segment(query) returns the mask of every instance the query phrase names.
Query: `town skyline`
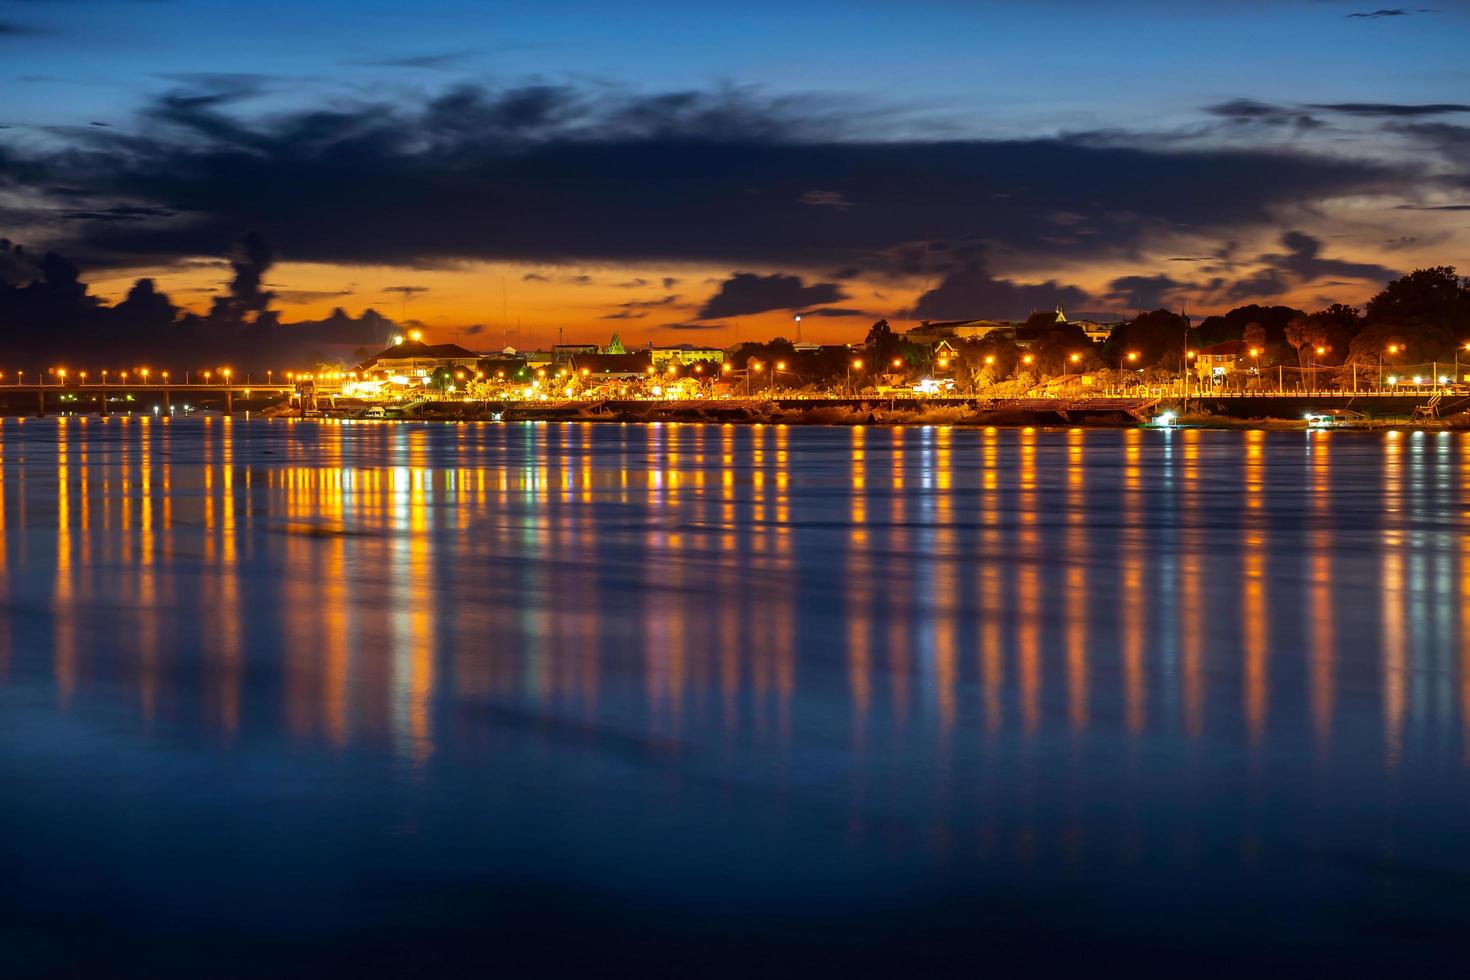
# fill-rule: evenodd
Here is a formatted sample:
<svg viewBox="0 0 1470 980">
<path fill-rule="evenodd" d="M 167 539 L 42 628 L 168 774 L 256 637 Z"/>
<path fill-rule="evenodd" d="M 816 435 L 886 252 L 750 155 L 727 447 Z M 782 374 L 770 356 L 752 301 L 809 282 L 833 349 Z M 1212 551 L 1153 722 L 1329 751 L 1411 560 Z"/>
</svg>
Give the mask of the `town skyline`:
<svg viewBox="0 0 1470 980">
<path fill-rule="evenodd" d="M 796 13 L 755 2 L 717 27 L 660 2 L 630 13 L 565 2 L 529 6 L 433 0 L 409 16 L 393 4 L 319 5 L 298 13 L 268 1 L 247 22 L 213 3 L 196 7 L 186 46 L 168 3 L 0 4 L 0 44 L 18 97 L 0 117 L 0 235 L 26 249 L 0 258 L 0 282 L 33 282 L 46 251 L 64 255 L 100 303 L 120 304 L 143 277 L 180 310 L 204 317 L 222 300 L 293 323 L 373 310 L 441 341 L 547 344 L 560 328 L 642 342 L 730 344 L 790 332 L 793 314 L 804 312 L 803 336 L 827 343 L 859 338 L 873 320 L 1012 318 L 1060 305 L 1079 316 L 1165 308 L 1215 314 L 1249 302 L 1310 308 L 1361 303 L 1397 274 L 1432 265 L 1470 266 L 1470 177 L 1462 160 L 1470 123 L 1457 47 L 1470 7 L 1367 9 L 1353 3 L 1205 4 L 1186 14 L 1149 1 L 1112 5 L 1104 12 L 1064 0 L 1028 5 L 910 3 L 893 29 L 890 3 L 815 4 Z M 1363 66 L 1412 58 L 1413 71 L 1364 78 Z M 901 57 L 903 41 L 925 39 L 922 78 Z"/>
</svg>

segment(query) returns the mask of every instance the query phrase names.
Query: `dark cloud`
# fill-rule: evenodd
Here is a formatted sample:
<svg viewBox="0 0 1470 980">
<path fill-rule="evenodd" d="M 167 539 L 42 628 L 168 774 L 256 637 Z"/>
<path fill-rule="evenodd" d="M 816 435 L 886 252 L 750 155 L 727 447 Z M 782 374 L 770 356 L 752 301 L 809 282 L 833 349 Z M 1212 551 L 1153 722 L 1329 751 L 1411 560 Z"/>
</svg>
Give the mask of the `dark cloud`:
<svg viewBox="0 0 1470 980">
<path fill-rule="evenodd" d="M 615 284 L 615 288 L 632 289 L 642 288 L 649 285 L 649 281 L 642 278 L 634 278 L 634 279 Z"/>
<path fill-rule="evenodd" d="M 439 70 L 455 68 L 480 52 L 472 49 L 375 59 L 369 58 L 349 61 L 348 64 L 367 67 L 383 67 L 419 70 Z"/>
<path fill-rule="evenodd" d="M 94 255 L 161 257 L 214 254 L 244 228 L 257 228 L 295 261 L 443 265 L 475 258 L 549 262 L 679 260 L 837 268 L 856 263 L 877 264 L 896 244 L 953 235 L 1005 243 L 1018 255 L 1074 260 L 1132 256 L 1158 236 L 1183 227 L 1198 235 L 1270 225 L 1281 207 L 1297 208 L 1340 196 L 1401 188 L 1421 177 L 1416 167 L 1272 150 L 1099 145 L 1085 137 L 1021 140 L 873 141 L 863 113 L 814 99 L 769 99 L 741 89 L 617 98 L 546 85 L 500 90 L 461 87 L 412 107 L 350 104 L 254 119 L 242 113 L 253 83 L 184 88 L 156 98 L 143 113 L 142 125 L 66 134 L 69 147 L 0 150 L 0 180 L 46 202 L 56 186 L 82 191 L 88 211 L 128 205 L 177 211 L 172 219 L 142 222 L 71 222 L 70 241 Z M 814 207 L 800 202 L 815 187 L 863 207 Z"/>
<path fill-rule="evenodd" d="M 680 298 L 678 294 L 669 294 L 657 299 L 638 300 L 628 301 L 618 305 L 624 308 L 653 308 L 674 305 Z"/>
<path fill-rule="evenodd" d="M 1414 10 L 1410 10 L 1403 8 L 1381 8 L 1371 11 L 1350 13 L 1345 16 L 1349 19 L 1370 19 L 1368 20 L 1402 17 L 1416 14 L 1435 13 L 1433 8 L 1418 8 Z"/>
<path fill-rule="evenodd" d="M 1470 104 L 1458 103 L 1432 103 L 1418 104 L 1372 103 L 1351 102 L 1345 103 L 1311 104 L 1308 108 L 1360 116 L 1375 117 L 1417 117 L 1470 112 Z"/>
<path fill-rule="evenodd" d="M 997 279 L 989 273 L 982 258 L 976 256 L 948 272 L 940 283 L 919 298 L 912 313 L 916 317 L 927 320 L 970 319 L 1023 319 L 1035 310 L 1077 305 L 1089 301 L 1089 293 L 1077 287 L 1049 280 L 1043 283 L 1019 283 L 1006 279 Z"/>
<path fill-rule="evenodd" d="M 1470 150 L 1470 126 L 1447 123 L 1426 123 L 1402 123 L 1389 127 L 1391 131 L 1404 135 L 1428 144 L 1443 153 L 1457 158 Z"/>
<path fill-rule="evenodd" d="M 1168 294 L 1186 285 L 1163 274 L 1149 276 L 1139 275 L 1127 276 L 1112 280 L 1108 287 L 1108 299 L 1130 309 L 1151 310 L 1166 307 Z"/>
<path fill-rule="evenodd" d="M 1221 285 L 1217 292 L 1230 302 L 1255 297 L 1275 297 L 1299 286 L 1334 277 L 1385 282 L 1398 276 L 1399 272 L 1373 263 L 1362 263 L 1324 257 L 1321 253 L 1322 241 L 1304 232 L 1295 230 L 1285 233 L 1280 240 L 1285 252 L 1261 254 L 1256 260 L 1259 268 L 1247 276 Z"/>
<path fill-rule="evenodd" d="M 296 289 L 281 287 L 273 287 L 272 292 L 276 299 L 285 303 L 309 303 L 354 295 L 354 290 L 350 288 L 338 290 L 318 290 Z"/>
<path fill-rule="evenodd" d="M 807 306 L 827 303 L 843 299 L 845 295 L 839 286 L 829 283 L 804 284 L 800 276 L 777 274 L 763 276 L 752 273 L 738 272 L 722 283 L 717 293 L 705 302 L 697 317 L 704 320 L 756 314 L 776 310 L 795 310 Z"/>
<path fill-rule="evenodd" d="M 274 297 L 272 293 L 262 288 L 264 276 L 274 263 L 274 251 L 263 236 L 255 232 L 250 232 L 240 238 L 231 249 L 230 262 L 234 274 L 230 283 L 228 296 L 216 300 L 215 316 L 238 319 L 265 311 Z"/>
<path fill-rule="evenodd" d="M 648 316 L 648 312 L 624 309 L 614 313 L 602 315 L 597 319 L 608 320 L 621 320 L 642 319 Z"/>
<path fill-rule="evenodd" d="M 860 309 L 836 307 L 820 307 L 814 309 L 806 310 L 799 313 L 803 318 L 809 317 L 830 318 L 855 317 L 869 317 L 874 315 Z"/>
<path fill-rule="evenodd" d="M 680 280 L 675 277 L 663 277 L 661 281 L 663 288 L 667 290 L 673 288 L 679 284 Z"/>
<path fill-rule="evenodd" d="M 113 222 L 120 221 L 141 221 L 156 218 L 172 218 L 177 212 L 167 208 L 144 206 L 116 206 L 107 208 L 63 210 L 55 213 L 57 218 L 67 221 Z"/>
<path fill-rule="evenodd" d="M 1421 211 L 1436 211 L 1453 212 L 1470 211 L 1470 204 L 1458 204 L 1448 205 L 1426 206 L 1404 204 L 1397 206 L 1396 210 Z"/>
<path fill-rule="evenodd" d="M 522 282 L 534 282 L 545 283 L 550 281 L 548 277 L 537 273 L 526 273 L 522 278 Z"/>
<path fill-rule="evenodd" d="M 0 38 L 26 36 L 41 33 L 40 29 L 14 22 L 8 21 L 0 21 Z"/>
<path fill-rule="evenodd" d="M 1321 254 L 1322 241 L 1304 232 L 1296 230 L 1283 234 L 1281 244 L 1288 250 L 1284 253 L 1272 253 L 1261 256 L 1261 262 L 1282 268 L 1304 283 L 1330 276 L 1348 277 L 1378 281 L 1385 281 L 1395 278 L 1399 273 L 1380 265 L 1325 258 Z"/>
<path fill-rule="evenodd" d="M 1321 127 L 1323 123 L 1308 113 L 1296 108 L 1281 106 L 1248 99 L 1236 99 L 1206 107 L 1205 111 L 1236 125 L 1259 125 L 1294 128 L 1300 130 L 1309 130 Z"/>
<path fill-rule="evenodd" d="M 394 286 L 385 287 L 380 291 L 387 293 L 401 294 L 406 299 L 429 291 L 430 287 L 410 285 L 396 285 Z"/>
</svg>

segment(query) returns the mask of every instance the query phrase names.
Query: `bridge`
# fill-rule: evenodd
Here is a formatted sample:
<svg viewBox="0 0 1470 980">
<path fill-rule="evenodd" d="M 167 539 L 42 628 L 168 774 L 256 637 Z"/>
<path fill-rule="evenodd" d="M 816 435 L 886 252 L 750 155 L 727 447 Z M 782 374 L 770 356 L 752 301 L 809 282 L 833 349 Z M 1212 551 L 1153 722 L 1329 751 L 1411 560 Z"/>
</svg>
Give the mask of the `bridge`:
<svg viewBox="0 0 1470 980">
<path fill-rule="evenodd" d="M 175 401 L 190 405 L 208 403 L 221 405 L 227 414 L 233 412 L 236 400 L 251 402 L 264 395 L 271 401 L 295 393 L 297 385 L 288 382 L 246 383 L 214 383 L 210 382 L 176 383 L 159 381 L 155 382 L 63 383 L 0 383 L 0 400 L 7 409 L 13 407 L 18 399 L 22 405 L 32 405 L 37 416 L 45 416 L 49 410 L 92 412 L 107 416 L 120 397 L 133 396 L 133 401 L 159 406 L 164 413 L 171 412 Z"/>
</svg>

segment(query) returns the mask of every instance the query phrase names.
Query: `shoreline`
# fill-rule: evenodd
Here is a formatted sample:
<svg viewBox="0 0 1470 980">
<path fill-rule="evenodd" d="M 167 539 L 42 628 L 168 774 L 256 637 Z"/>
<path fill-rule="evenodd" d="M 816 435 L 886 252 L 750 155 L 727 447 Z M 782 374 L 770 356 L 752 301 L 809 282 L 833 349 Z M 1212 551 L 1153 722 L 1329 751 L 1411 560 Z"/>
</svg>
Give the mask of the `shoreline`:
<svg viewBox="0 0 1470 980">
<path fill-rule="evenodd" d="M 1434 419 L 1368 419 L 1315 425 L 1305 420 L 1268 417 L 1247 419 L 1213 415 L 1180 415 L 1166 426 L 1133 419 L 1082 418 L 1072 419 L 1019 417 L 1016 412 L 972 413 L 963 415 L 919 413 L 874 413 L 864 418 L 815 417 L 809 413 L 774 413 L 759 415 L 713 417 L 689 413 L 651 413 L 644 415 L 592 415 L 529 412 L 475 415 L 364 418 L 348 413 L 328 413 L 304 419 L 297 413 L 236 412 L 230 417 L 214 410 L 173 416 L 165 421 L 205 420 L 227 417 L 243 421 L 341 422 L 384 424 L 458 424 L 573 423 L 628 425 L 765 425 L 825 427 L 908 427 L 1092 429 L 1167 428 L 1230 431 L 1386 431 L 1470 431 L 1470 418 Z M 112 418 L 161 420 L 155 415 L 143 412 L 99 414 L 61 412 L 42 417 L 26 414 L 0 414 L 0 420 L 41 421 L 48 418 L 89 419 L 104 422 Z"/>
</svg>

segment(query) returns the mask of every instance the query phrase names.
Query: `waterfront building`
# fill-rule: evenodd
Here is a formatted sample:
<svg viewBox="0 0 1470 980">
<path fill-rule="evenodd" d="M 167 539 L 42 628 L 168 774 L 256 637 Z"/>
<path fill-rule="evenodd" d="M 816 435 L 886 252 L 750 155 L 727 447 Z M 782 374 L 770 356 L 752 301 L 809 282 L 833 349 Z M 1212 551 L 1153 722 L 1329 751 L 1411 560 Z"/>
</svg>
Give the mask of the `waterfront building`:
<svg viewBox="0 0 1470 980">
<path fill-rule="evenodd" d="M 719 364 L 723 362 L 726 354 L 722 349 L 688 344 L 652 346 L 649 351 L 654 367 L 661 371 L 666 370 L 668 364 L 672 363 L 683 366 L 705 363 Z"/>
<path fill-rule="evenodd" d="M 943 340 L 951 341 L 984 339 L 994 334 L 1015 339 L 1016 327 L 1015 323 L 985 319 L 937 321 L 922 321 L 920 325 L 909 330 L 904 336 L 911 342 L 922 344 L 933 344 Z"/>
<path fill-rule="evenodd" d="M 480 356 L 455 344 L 428 344 L 416 339 L 407 339 L 387 348 L 358 366 L 358 371 L 366 378 L 389 381 L 395 384 L 423 384 L 440 368 L 451 371 L 476 369 Z"/>
<path fill-rule="evenodd" d="M 1239 367 L 1243 359 L 1248 356 L 1249 346 L 1242 340 L 1228 340 L 1205 348 L 1198 352 L 1194 361 L 1196 372 L 1201 381 L 1208 383 L 1217 383 Z"/>
</svg>

